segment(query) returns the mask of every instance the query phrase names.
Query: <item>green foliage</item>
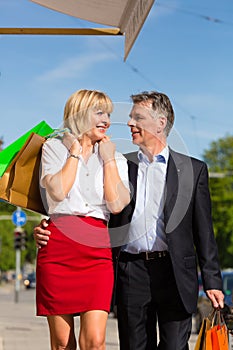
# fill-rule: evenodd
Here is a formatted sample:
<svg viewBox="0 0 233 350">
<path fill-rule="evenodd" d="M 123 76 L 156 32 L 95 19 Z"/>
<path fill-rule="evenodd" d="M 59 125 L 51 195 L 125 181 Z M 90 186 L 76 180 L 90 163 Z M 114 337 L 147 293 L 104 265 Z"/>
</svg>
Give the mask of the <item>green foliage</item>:
<svg viewBox="0 0 233 350">
<path fill-rule="evenodd" d="M 1 201 L 0 199 L 0 215 L 4 212 L 6 212 L 8 214 L 13 213 L 16 209 L 16 207 L 4 201 Z"/>
<path fill-rule="evenodd" d="M 224 138 L 221 138 L 216 141 L 213 141 L 210 145 L 210 146 L 209 150 L 205 150 L 204 155 L 204 160 L 208 163 L 209 167 L 212 172 L 233 171 L 233 136 L 228 135 Z"/>
<path fill-rule="evenodd" d="M 0 261 L 0 271 L 6 271 L 10 269 L 15 269 L 15 260 L 14 237 L 14 232 L 15 226 L 12 222 L 11 217 L 12 213 L 16 210 L 16 207 L 4 202 L 0 202 L 0 237 L 1 242 Z M 33 236 L 33 230 L 36 225 L 40 222 L 40 215 L 24 210 L 28 218 L 30 218 L 22 228 L 26 232 L 27 240 L 27 248 L 21 252 L 21 266 L 23 266 L 26 262 L 30 263 L 34 263 L 36 256 L 36 248 Z M 9 215 L 9 219 L 5 220 L 1 219 L 1 218 L 5 218 Z M 33 217 L 33 216 L 35 216 L 35 221 Z"/>
<path fill-rule="evenodd" d="M 223 267 L 232 267 L 233 255 L 233 193 L 232 189 L 233 179 L 232 177 L 227 177 L 223 178 L 210 178 L 210 184 L 212 203 L 213 210 L 212 208 L 214 227 L 216 236 L 216 240 L 218 245 L 221 265 Z"/>
<path fill-rule="evenodd" d="M 0 231 L 1 243 L 0 264 L 0 268 L 2 271 L 6 271 L 10 269 L 14 269 L 15 265 L 15 252 L 13 246 L 13 224 L 9 221 L 0 221 Z"/>
<path fill-rule="evenodd" d="M 227 135 L 227 136 L 211 143 L 210 149 L 205 151 L 203 159 L 208 163 L 210 176 L 210 189 L 212 204 L 212 211 L 214 228 L 218 247 L 221 266 L 222 268 L 233 267 L 233 136 Z"/>
</svg>

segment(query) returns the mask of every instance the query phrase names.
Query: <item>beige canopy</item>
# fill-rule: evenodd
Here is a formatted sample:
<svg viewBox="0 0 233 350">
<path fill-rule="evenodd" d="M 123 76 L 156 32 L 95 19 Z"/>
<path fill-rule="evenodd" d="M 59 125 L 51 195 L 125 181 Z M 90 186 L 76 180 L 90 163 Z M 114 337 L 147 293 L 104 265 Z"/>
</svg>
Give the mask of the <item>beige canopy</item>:
<svg viewBox="0 0 233 350">
<path fill-rule="evenodd" d="M 147 17 L 152 6 L 155 0 L 29 0 L 38 4 L 60 12 L 92 22 L 104 25 L 112 26 L 117 28 L 91 28 L 93 29 L 64 28 L 0 28 L 0 34 L 37 34 L 60 35 L 125 35 L 125 50 L 124 59 L 125 61 L 137 37 L 144 22 Z"/>
<path fill-rule="evenodd" d="M 124 60 L 126 58 L 154 2 L 154 0 L 30 0 L 34 2 L 54 10 L 92 22 L 110 26 L 114 26 L 120 29 L 120 33 L 125 34 L 125 51 Z"/>
</svg>

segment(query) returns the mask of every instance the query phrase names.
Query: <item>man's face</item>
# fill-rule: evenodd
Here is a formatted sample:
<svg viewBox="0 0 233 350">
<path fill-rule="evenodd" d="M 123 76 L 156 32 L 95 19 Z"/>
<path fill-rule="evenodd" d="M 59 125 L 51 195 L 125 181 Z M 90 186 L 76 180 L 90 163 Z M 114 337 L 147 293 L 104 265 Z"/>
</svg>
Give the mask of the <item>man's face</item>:
<svg viewBox="0 0 233 350">
<path fill-rule="evenodd" d="M 152 113 L 152 106 L 150 100 L 145 102 L 141 102 L 133 105 L 130 115 L 130 119 L 127 123 L 131 130 L 132 138 L 132 142 L 137 145 L 142 146 L 148 146 L 151 142 L 155 143 L 158 138 L 159 132 L 161 132 L 161 118 L 153 118 L 150 113 Z"/>
</svg>

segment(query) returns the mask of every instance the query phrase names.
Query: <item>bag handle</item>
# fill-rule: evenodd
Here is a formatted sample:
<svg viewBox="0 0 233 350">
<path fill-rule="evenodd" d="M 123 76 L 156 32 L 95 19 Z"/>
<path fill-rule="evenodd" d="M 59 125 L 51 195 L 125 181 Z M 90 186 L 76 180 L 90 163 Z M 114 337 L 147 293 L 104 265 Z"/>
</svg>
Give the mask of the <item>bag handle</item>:
<svg viewBox="0 0 233 350">
<path fill-rule="evenodd" d="M 57 138 L 55 137 L 61 138 L 65 133 L 70 132 L 70 129 L 68 128 L 64 128 L 62 129 L 54 129 L 54 131 L 50 134 L 46 135 L 45 138 L 46 140 L 52 138 Z"/>
<path fill-rule="evenodd" d="M 225 321 L 222 314 L 221 315 L 221 311 L 220 308 L 217 308 L 213 310 L 208 317 L 211 322 L 211 328 L 215 327 L 213 326 L 215 325 L 219 325 L 221 327 L 225 325 Z"/>
<path fill-rule="evenodd" d="M 211 323 L 211 326 L 215 318 L 216 313 L 216 309 L 213 308 L 212 310 L 207 317 L 208 319 Z"/>
</svg>

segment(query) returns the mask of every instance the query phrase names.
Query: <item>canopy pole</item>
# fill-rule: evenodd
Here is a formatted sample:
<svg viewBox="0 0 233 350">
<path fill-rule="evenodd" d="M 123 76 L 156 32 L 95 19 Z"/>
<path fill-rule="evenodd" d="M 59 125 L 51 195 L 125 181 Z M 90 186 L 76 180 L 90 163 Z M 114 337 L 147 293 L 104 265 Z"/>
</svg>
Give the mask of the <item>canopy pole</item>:
<svg viewBox="0 0 233 350">
<path fill-rule="evenodd" d="M 121 33 L 119 28 L 0 28 L 0 34 L 11 35 L 123 35 L 123 33 Z"/>
</svg>

